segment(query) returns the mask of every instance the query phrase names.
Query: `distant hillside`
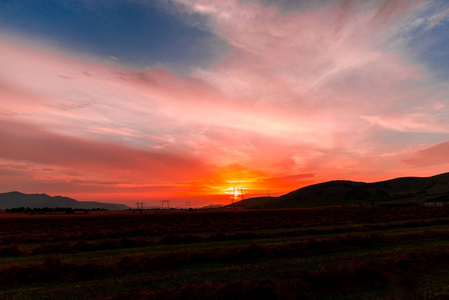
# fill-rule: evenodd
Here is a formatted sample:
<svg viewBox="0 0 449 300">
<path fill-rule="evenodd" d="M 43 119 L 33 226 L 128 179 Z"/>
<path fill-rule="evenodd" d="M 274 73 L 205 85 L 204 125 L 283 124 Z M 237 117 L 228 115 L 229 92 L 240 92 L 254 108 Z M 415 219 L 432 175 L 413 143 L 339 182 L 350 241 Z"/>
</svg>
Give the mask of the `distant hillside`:
<svg viewBox="0 0 449 300">
<path fill-rule="evenodd" d="M 237 207 L 244 208 L 297 208 L 342 205 L 366 205 L 374 203 L 397 203 L 422 202 L 430 200 L 443 201 L 449 201 L 449 173 L 442 174 L 430 177 L 407 177 L 394 179 L 380 182 L 370 183 L 347 181 L 342 180 L 326 182 L 309 186 L 299 189 L 278 197 L 266 197 L 250 198 L 237 202 Z"/>
<path fill-rule="evenodd" d="M 19 192 L 10 192 L 8 193 L 0 193 L 0 209 L 17 208 L 21 207 L 40 208 L 47 207 L 49 208 L 64 207 L 76 209 L 92 209 L 97 208 L 111 210 L 124 210 L 129 208 L 128 206 L 121 204 L 116 204 L 96 202 L 84 202 L 75 200 L 67 197 L 57 196 L 53 197 L 45 194 L 26 194 Z"/>
<path fill-rule="evenodd" d="M 212 204 L 205 206 L 199 208 L 202 209 L 215 209 L 220 208 L 226 206 L 222 204 Z"/>
</svg>

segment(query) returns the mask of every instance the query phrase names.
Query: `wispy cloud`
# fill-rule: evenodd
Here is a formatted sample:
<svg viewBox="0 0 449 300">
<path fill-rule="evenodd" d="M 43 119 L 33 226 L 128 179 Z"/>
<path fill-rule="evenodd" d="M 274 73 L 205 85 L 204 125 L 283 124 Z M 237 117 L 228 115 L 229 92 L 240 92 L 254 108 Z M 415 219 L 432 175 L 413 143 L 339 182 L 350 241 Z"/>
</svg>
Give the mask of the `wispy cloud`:
<svg viewBox="0 0 449 300">
<path fill-rule="evenodd" d="M 434 27 L 439 24 L 442 20 L 446 18 L 446 17 L 449 13 L 449 8 L 444 11 L 435 16 L 434 16 L 432 21 L 426 28 L 426 30 L 428 30 Z"/>
</svg>

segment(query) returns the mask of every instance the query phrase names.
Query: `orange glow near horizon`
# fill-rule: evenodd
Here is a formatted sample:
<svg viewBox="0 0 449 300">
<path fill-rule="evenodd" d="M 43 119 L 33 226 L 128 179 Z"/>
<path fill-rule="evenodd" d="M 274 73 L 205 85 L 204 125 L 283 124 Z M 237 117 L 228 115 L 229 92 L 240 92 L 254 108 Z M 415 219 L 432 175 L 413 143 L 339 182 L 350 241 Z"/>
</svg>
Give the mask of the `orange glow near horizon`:
<svg viewBox="0 0 449 300">
<path fill-rule="evenodd" d="M 153 53 L 146 63 L 132 64 L 126 52 L 116 57 L 112 48 L 106 54 L 79 53 L 68 44 L 50 43 L 52 36 L 34 30 L 28 35 L 5 29 L 0 36 L 0 192 L 18 191 L 71 197 L 77 200 L 122 203 L 133 206 L 136 201 L 157 206 L 163 198 L 173 201 L 173 206 L 185 207 L 185 201 L 195 207 L 213 204 L 228 204 L 245 198 L 270 195 L 278 196 L 309 185 L 332 180 L 347 180 L 372 182 L 407 176 L 431 176 L 449 171 L 449 72 L 437 68 L 446 57 L 424 49 L 441 49 L 432 45 L 444 38 L 447 14 L 440 18 L 436 17 L 442 5 L 414 0 L 405 5 L 400 1 L 296 1 L 311 3 L 304 6 L 285 4 L 292 1 L 247 1 L 179 0 L 169 2 L 167 14 L 189 27 L 212 37 L 195 40 L 195 48 L 179 49 L 184 54 L 207 48 L 213 53 L 205 59 L 183 61 L 176 55 L 167 60 Z M 135 39 L 145 53 L 141 39 L 151 40 L 138 25 L 122 28 L 126 37 L 134 35 L 126 28 L 139 28 Z M 103 14 L 106 7 L 93 1 L 89 1 L 89 7 Z M 145 11 L 145 1 L 132 1 L 134 5 L 142 5 L 142 17 Z M 163 53 L 168 44 L 152 45 Z M 226 47 L 208 44 L 219 39 Z M 120 1 L 112 1 L 108 8 L 116 8 Z M 113 34 L 110 41 L 112 46 L 119 35 Z M 95 49 L 87 44 L 78 49 Z M 432 48 L 422 48 L 418 41 Z M 420 45 L 418 52 L 410 45 Z M 96 41 L 95 36 L 84 41 Z"/>
<path fill-rule="evenodd" d="M 232 202 L 235 202 L 241 200 L 240 197 L 243 195 L 242 190 L 243 192 L 243 187 L 233 187 L 235 186 L 224 189 L 224 194 L 229 195 Z"/>
</svg>

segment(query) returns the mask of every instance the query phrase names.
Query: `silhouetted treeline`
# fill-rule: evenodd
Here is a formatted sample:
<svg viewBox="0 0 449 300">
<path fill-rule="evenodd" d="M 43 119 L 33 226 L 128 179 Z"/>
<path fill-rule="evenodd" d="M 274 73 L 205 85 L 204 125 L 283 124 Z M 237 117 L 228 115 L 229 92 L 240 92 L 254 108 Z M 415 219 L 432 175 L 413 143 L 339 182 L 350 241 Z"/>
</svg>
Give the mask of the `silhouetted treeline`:
<svg viewBox="0 0 449 300">
<path fill-rule="evenodd" d="M 96 208 L 92 209 L 82 209 L 78 208 L 74 209 L 69 207 L 59 207 L 53 208 L 45 207 L 41 208 L 19 207 L 20 208 L 16 208 L 6 209 L 5 212 L 10 213 L 16 213 L 37 214 L 42 214 L 55 212 L 60 213 L 73 214 L 76 212 L 84 212 L 88 213 L 90 211 L 107 211 L 107 209 Z"/>
</svg>

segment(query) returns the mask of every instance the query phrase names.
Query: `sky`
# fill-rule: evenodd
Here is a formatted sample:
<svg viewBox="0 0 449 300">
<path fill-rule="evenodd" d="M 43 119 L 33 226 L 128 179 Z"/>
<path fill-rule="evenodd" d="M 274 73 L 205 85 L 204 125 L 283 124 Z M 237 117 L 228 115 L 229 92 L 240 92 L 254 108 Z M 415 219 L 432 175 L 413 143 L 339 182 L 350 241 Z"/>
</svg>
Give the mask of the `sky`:
<svg viewBox="0 0 449 300">
<path fill-rule="evenodd" d="M 247 0 L 48 0 L 0 0 L 0 192 L 16 191 L 68 196 L 78 200 L 123 203 L 133 207 L 140 200 L 147 206 L 160 205 L 161 200 L 169 199 L 172 206 L 226 204 L 241 198 L 266 195 L 280 195 L 311 184 L 332 180 L 347 180 L 372 182 L 407 176 L 431 176 L 449 171 L 449 2 L 442 0 L 339 1 Z"/>
</svg>

